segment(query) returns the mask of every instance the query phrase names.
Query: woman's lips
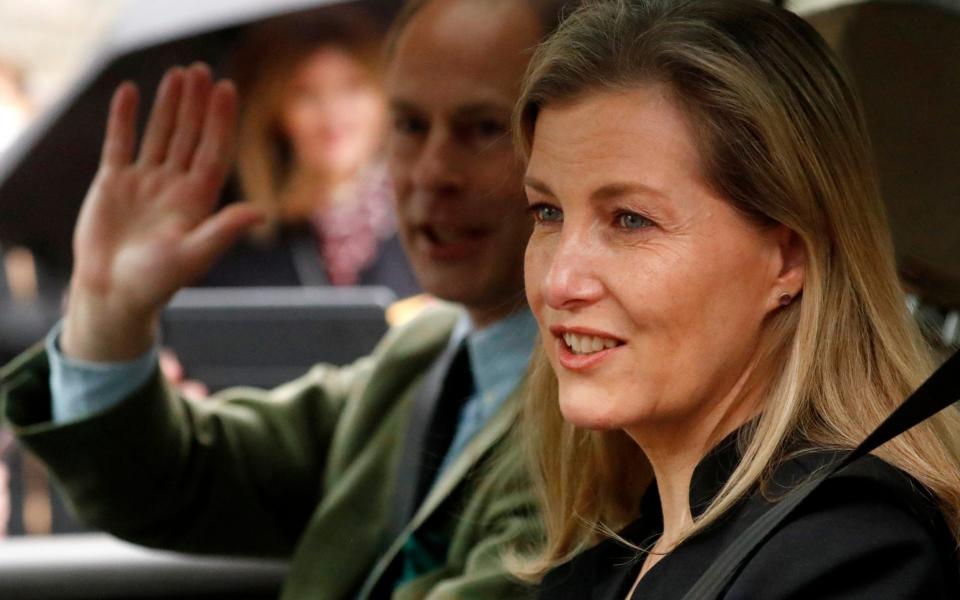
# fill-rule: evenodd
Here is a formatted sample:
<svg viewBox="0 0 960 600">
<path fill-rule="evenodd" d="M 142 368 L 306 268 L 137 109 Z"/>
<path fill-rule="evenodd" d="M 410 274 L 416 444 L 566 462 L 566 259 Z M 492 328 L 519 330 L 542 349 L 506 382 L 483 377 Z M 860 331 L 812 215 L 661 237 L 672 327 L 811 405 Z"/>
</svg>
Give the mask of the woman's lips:
<svg viewBox="0 0 960 600">
<path fill-rule="evenodd" d="M 551 332 L 554 336 L 557 347 L 557 355 L 560 365 L 566 369 L 573 371 L 584 371 L 592 368 L 618 351 L 626 343 L 621 340 L 598 331 L 585 329 L 572 329 L 560 327 L 552 327 Z"/>
<path fill-rule="evenodd" d="M 566 369 L 579 372 L 589 370 L 608 358 L 622 347 L 620 346 L 605 349 L 587 354 L 578 354 L 573 352 L 562 339 L 557 338 L 556 342 L 558 349 L 557 354 L 560 365 Z"/>
</svg>

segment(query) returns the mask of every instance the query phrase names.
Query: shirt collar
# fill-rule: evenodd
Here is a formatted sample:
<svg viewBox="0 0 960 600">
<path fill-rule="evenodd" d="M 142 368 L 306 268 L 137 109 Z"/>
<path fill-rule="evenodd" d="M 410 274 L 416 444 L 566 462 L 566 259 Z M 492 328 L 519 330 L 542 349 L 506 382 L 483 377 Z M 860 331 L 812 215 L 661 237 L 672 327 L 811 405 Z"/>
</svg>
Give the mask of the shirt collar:
<svg viewBox="0 0 960 600">
<path fill-rule="evenodd" d="M 741 461 L 741 438 L 751 427 L 744 426 L 731 433 L 712 449 L 696 466 L 691 479 L 689 494 L 690 507 L 693 518 L 697 518 L 704 512 L 717 496 Z"/>
<path fill-rule="evenodd" d="M 749 432 L 749 425 L 745 425 L 731 433 L 709 451 L 695 467 L 690 483 L 689 498 L 691 514 L 695 518 L 701 516 L 719 493 L 741 461 L 741 436 Z M 642 499 L 640 520 L 644 526 L 631 534 L 642 533 L 648 535 L 662 527 L 662 514 L 656 482 L 652 482 Z M 634 535 L 627 538 L 632 540 Z"/>
<path fill-rule="evenodd" d="M 468 330 L 466 336 L 472 372 L 477 394 L 485 394 L 503 385 L 508 385 L 512 389 L 522 377 L 526 371 L 537 335 L 537 324 L 529 308 L 525 306 L 507 317 L 481 329 L 474 328 L 469 321 L 469 317 L 465 317 Z M 464 325 L 458 324 L 458 329 Z"/>
</svg>

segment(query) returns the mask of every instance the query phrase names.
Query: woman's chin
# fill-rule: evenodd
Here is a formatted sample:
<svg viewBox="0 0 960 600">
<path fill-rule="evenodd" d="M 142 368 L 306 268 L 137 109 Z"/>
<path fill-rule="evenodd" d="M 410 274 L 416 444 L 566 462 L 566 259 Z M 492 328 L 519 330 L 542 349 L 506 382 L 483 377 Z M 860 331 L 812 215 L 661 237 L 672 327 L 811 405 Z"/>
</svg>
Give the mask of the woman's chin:
<svg viewBox="0 0 960 600">
<path fill-rule="evenodd" d="M 579 398 L 575 396 L 561 393 L 559 407 L 564 420 L 578 428 L 594 430 L 607 430 L 622 429 L 626 423 L 622 416 L 611 406 L 601 406 L 602 402 L 598 402 L 596 396 L 589 398 Z"/>
</svg>

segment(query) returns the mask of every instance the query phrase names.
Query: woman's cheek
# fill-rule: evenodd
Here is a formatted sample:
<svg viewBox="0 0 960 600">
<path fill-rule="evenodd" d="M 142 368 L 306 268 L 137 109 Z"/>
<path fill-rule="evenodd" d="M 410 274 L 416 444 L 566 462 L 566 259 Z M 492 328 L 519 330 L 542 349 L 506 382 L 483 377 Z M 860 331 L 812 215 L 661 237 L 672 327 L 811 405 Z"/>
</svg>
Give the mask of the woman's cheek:
<svg viewBox="0 0 960 600">
<path fill-rule="evenodd" d="M 529 239 L 525 254 L 525 264 L 524 269 L 525 289 L 528 302 L 536 317 L 542 321 L 542 300 L 541 287 L 544 274 L 549 267 L 549 259 L 542 233 L 535 228 Z"/>
</svg>

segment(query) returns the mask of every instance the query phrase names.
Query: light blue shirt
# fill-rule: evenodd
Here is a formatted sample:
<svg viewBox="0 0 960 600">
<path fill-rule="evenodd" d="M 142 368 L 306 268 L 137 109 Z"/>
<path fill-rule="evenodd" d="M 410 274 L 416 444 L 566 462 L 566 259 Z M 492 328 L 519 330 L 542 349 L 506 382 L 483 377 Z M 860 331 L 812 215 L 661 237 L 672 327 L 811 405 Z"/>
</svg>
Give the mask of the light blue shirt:
<svg viewBox="0 0 960 600">
<path fill-rule="evenodd" d="M 121 362 L 89 362 L 68 357 L 59 350 L 58 342 L 62 327 L 61 322 L 56 324 L 46 337 L 45 344 L 50 367 L 50 383 L 52 402 L 51 410 L 53 423 L 62 424 L 83 419 L 117 404 L 147 382 L 157 364 L 158 346 L 154 345 L 148 352 L 133 360 Z"/>
<path fill-rule="evenodd" d="M 537 325 L 529 309 L 525 308 L 483 329 L 475 329 L 466 316 L 456 327 L 455 336 L 465 330 L 476 391 L 461 409 L 455 435 L 441 468 L 441 472 L 456 458 L 469 441 L 494 415 L 517 386 L 525 373 L 537 334 Z M 86 418 L 117 404 L 146 383 L 156 366 L 158 350 L 156 345 L 142 356 L 130 361 L 111 363 L 98 363 L 72 359 L 60 352 L 57 344 L 62 325 L 58 323 L 45 338 L 49 359 L 53 422 L 61 424 Z"/>
<path fill-rule="evenodd" d="M 476 329 L 471 326 L 467 335 L 467 343 L 472 374 L 474 379 L 475 391 L 462 408 L 459 416 L 457 429 L 439 472 L 442 473 L 459 454 L 476 433 L 493 417 L 520 382 L 526 371 L 532 352 L 537 333 L 537 323 L 527 307 L 483 329 Z"/>
</svg>

